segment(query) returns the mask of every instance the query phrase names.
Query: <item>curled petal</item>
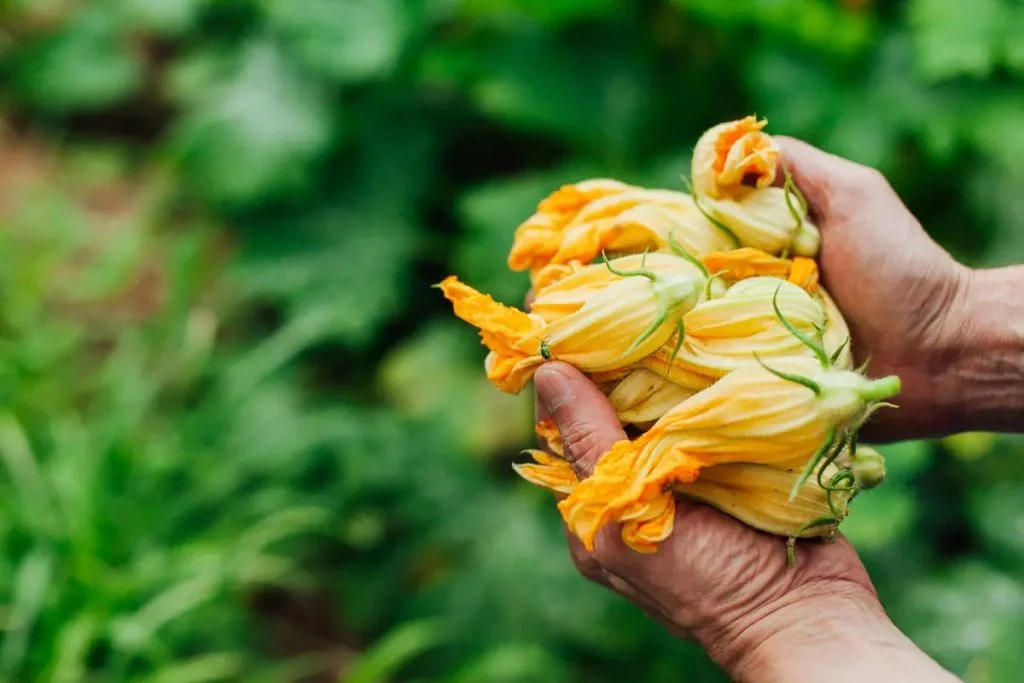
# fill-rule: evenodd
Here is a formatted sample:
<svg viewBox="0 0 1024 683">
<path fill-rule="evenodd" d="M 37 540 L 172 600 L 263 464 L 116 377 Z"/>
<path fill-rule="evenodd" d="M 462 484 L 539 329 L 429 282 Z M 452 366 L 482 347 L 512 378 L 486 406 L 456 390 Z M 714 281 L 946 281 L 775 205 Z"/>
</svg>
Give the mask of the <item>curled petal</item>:
<svg viewBox="0 0 1024 683">
<path fill-rule="evenodd" d="M 761 250 L 749 247 L 743 247 L 735 250 L 711 252 L 700 259 L 711 274 L 724 273 L 726 278 L 730 280 L 741 280 L 758 276 L 768 276 L 780 278 L 785 278 L 790 274 L 791 264 L 788 260 L 777 257 Z"/>
<path fill-rule="evenodd" d="M 776 168 L 781 151 L 776 142 L 763 130 L 768 121 L 749 116 L 742 119 L 717 125 L 705 132 L 697 142 L 692 161 L 692 180 L 695 194 L 712 199 L 733 199 L 743 196 L 752 188 L 763 188 L 771 185 L 775 180 Z"/>
<path fill-rule="evenodd" d="M 807 216 L 794 215 L 784 189 L 776 187 L 765 187 L 752 190 L 736 198 L 704 200 L 703 205 L 712 217 L 720 222 L 733 233 L 742 244 L 774 255 L 788 249 L 799 255 L 812 256 L 817 253 L 820 242 L 820 235 Z"/>
<path fill-rule="evenodd" d="M 592 550 L 597 533 L 608 523 L 618 521 L 635 521 L 644 522 L 658 520 L 663 524 L 667 523 L 662 512 L 649 520 L 647 505 L 653 502 L 672 484 L 695 481 L 702 464 L 677 448 L 664 451 L 654 448 L 654 444 L 642 437 L 635 442 L 622 441 L 615 444 L 598 462 L 593 474 L 579 484 L 567 498 L 559 503 L 559 508 L 568 527 L 577 535 L 588 550 Z"/>
<path fill-rule="evenodd" d="M 535 433 L 542 444 L 545 444 L 550 451 L 560 458 L 564 458 L 564 452 L 560 433 L 554 420 L 550 418 L 538 421 L 535 426 Z"/>
<path fill-rule="evenodd" d="M 513 464 L 514 470 L 525 480 L 542 488 L 561 494 L 570 494 L 578 482 L 578 478 L 568 462 L 559 458 L 553 457 L 542 451 L 533 450 L 528 451 L 538 464 Z"/>
<path fill-rule="evenodd" d="M 507 260 L 509 268 L 515 271 L 532 270 L 547 265 L 562 243 L 562 233 L 565 228 L 583 208 L 595 200 L 630 189 L 629 185 L 611 179 L 593 179 L 563 186 L 539 203 L 537 212 L 516 229 L 513 244 Z"/>
<path fill-rule="evenodd" d="M 644 505 L 642 513 L 623 523 L 622 527 L 621 536 L 625 544 L 636 552 L 648 554 L 656 552 L 660 544 L 670 536 L 674 528 L 676 502 L 671 492 L 660 492 L 656 498 Z"/>
<path fill-rule="evenodd" d="M 810 258 L 797 256 L 793 259 L 788 277 L 788 281 L 795 284 L 808 292 L 813 293 L 817 292 L 819 281 L 819 271 L 816 262 Z"/>
</svg>

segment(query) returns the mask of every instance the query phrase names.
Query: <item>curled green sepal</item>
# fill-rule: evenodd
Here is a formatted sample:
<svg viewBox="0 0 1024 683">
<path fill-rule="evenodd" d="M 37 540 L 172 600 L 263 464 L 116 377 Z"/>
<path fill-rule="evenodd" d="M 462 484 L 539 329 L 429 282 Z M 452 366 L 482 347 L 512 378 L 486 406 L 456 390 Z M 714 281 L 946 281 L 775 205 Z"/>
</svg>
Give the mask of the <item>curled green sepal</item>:
<svg viewBox="0 0 1024 683">
<path fill-rule="evenodd" d="M 687 191 L 693 200 L 696 207 L 704 217 L 731 240 L 733 248 L 737 248 L 741 246 L 741 242 L 734 232 L 718 219 L 713 216 L 701 203 L 693 189 L 692 183 L 688 177 L 682 175 L 681 179 Z"/>
<path fill-rule="evenodd" d="M 628 271 L 619 270 L 614 267 L 604 251 L 602 251 L 602 256 L 604 264 L 610 272 L 620 277 L 633 277 L 638 276 L 646 278 L 652 282 L 657 281 L 658 277 L 655 273 L 645 268 Z"/>
<path fill-rule="evenodd" d="M 795 500 L 800 490 L 809 478 L 823 458 L 831 452 L 832 448 L 835 444 L 837 435 L 835 428 L 830 429 L 826 440 L 818 450 L 807 463 L 790 491 L 789 501 Z"/>
<path fill-rule="evenodd" d="M 823 516 L 811 520 L 794 531 L 787 541 L 787 562 L 790 567 L 795 567 L 796 561 L 795 553 L 796 547 L 796 542 L 799 535 L 810 529 L 821 526 L 836 525 L 840 521 L 833 517 Z"/>
<path fill-rule="evenodd" d="M 841 355 L 850 343 L 850 338 L 848 335 L 841 344 L 831 356 L 829 360 L 830 360 L 830 365 L 834 365 L 838 360 Z"/>
<path fill-rule="evenodd" d="M 785 176 L 784 191 L 784 196 L 787 207 L 796 222 L 795 230 L 799 230 L 803 226 L 804 220 L 803 216 L 806 212 L 807 208 L 806 200 L 793 181 L 792 176 L 787 168 L 783 167 Z M 793 204 L 792 198 L 795 196 L 801 205 L 799 211 Z"/>
<path fill-rule="evenodd" d="M 680 317 L 677 323 L 677 340 L 669 359 L 666 369 L 665 376 L 667 378 L 671 371 L 671 367 L 679 353 L 684 342 L 685 332 L 684 320 Z"/>
<path fill-rule="evenodd" d="M 778 297 L 782 287 L 781 284 L 776 290 L 773 296 L 772 304 L 776 315 L 783 326 L 799 341 L 813 352 L 821 364 L 824 369 L 830 367 L 830 360 L 826 352 L 822 346 L 811 339 L 794 326 L 783 314 L 778 304 Z"/>
<path fill-rule="evenodd" d="M 671 251 L 676 255 L 682 258 L 698 269 L 705 278 L 712 277 L 706 266 L 698 259 L 691 254 L 674 238 L 674 234 L 669 233 L 668 240 Z"/>
<path fill-rule="evenodd" d="M 822 388 L 818 383 L 808 378 L 777 370 L 768 366 L 758 354 L 754 353 L 754 357 L 763 368 L 774 375 L 784 380 L 799 384 L 811 390 L 817 396 L 822 395 Z"/>
</svg>

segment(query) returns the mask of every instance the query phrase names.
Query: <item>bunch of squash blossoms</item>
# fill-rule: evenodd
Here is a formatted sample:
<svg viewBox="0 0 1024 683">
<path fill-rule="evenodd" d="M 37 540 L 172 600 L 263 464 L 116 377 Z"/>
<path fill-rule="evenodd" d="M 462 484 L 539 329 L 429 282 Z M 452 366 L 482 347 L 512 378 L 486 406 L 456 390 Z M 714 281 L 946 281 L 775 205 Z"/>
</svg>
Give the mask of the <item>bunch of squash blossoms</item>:
<svg viewBox="0 0 1024 683">
<path fill-rule="evenodd" d="M 752 527 L 787 539 L 791 562 L 796 538 L 833 538 L 857 493 L 884 479 L 884 462 L 878 452 L 857 443 L 857 432 L 872 412 L 900 391 L 897 376 L 870 379 L 853 367 L 847 327 L 842 315 L 819 281 L 816 257 L 820 239 L 804 198 L 781 163 L 779 144 L 764 131 L 765 121 L 748 117 L 707 129 L 695 146 L 687 192 L 639 187 L 608 179 L 592 179 L 561 187 L 540 202 L 536 212 L 517 228 L 507 264 L 514 271 L 528 271 L 535 296 L 528 312 L 500 304 L 450 275 L 439 286 L 459 317 L 477 328 L 488 351 L 486 375 L 501 391 L 522 392 L 541 363 L 557 359 L 580 369 L 607 395 L 631 438 L 615 443 L 599 460 L 592 476 L 580 481 L 565 458 L 555 423 L 543 419 L 535 429 L 550 450 L 528 450 L 533 462 L 515 465 L 522 478 L 555 492 L 565 525 L 590 549 L 603 526 L 618 522 L 623 541 L 636 552 L 651 553 L 672 533 L 679 496 L 712 505 Z"/>
</svg>

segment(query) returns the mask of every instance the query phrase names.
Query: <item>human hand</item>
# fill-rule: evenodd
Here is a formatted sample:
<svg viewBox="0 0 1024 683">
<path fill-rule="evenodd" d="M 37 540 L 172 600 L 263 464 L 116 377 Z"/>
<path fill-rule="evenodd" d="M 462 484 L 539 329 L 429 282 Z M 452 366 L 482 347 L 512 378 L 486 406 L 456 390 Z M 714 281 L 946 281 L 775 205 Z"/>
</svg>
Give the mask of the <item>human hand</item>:
<svg viewBox="0 0 1024 683">
<path fill-rule="evenodd" d="M 902 383 L 898 411 L 879 411 L 868 428 L 871 439 L 886 441 L 909 438 L 938 436 L 954 431 L 959 425 L 952 419 L 962 401 L 958 361 L 965 351 L 965 325 L 975 312 L 969 295 L 972 273 L 932 240 L 878 171 L 829 154 L 793 138 L 775 137 L 783 151 L 783 162 L 808 200 L 812 215 L 822 234 L 819 259 L 823 281 L 850 326 L 853 354 L 858 363 L 869 360 L 868 373 L 873 376 L 898 375 Z"/>
<path fill-rule="evenodd" d="M 886 618 L 869 579 L 852 546 L 840 535 L 834 542 L 801 544 L 796 568 L 789 568 L 783 539 L 759 533 L 712 508 L 682 501 L 677 508 L 674 532 L 653 555 L 637 554 L 622 543 L 619 530 L 612 525 L 599 532 L 594 552 L 589 554 L 575 537 L 568 533 L 573 562 L 586 577 L 626 597 L 679 637 L 694 637 L 736 681 L 829 681 L 892 680 L 938 681 L 955 680 L 920 652 Z M 563 363 L 547 362 L 533 377 L 538 398 L 538 418 L 552 417 L 558 427 L 565 455 L 581 479 L 590 475 L 602 454 L 616 441 L 626 438 L 612 406 L 598 388 L 577 370 Z"/>
</svg>

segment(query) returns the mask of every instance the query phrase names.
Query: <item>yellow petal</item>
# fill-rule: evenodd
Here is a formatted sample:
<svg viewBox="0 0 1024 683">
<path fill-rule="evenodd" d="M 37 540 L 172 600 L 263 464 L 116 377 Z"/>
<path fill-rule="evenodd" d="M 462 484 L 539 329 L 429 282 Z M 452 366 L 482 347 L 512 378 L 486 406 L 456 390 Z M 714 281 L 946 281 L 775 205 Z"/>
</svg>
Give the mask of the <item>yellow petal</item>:
<svg viewBox="0 0 1024 683">
<path fill-rule="evenodd" d="M 790 493 L 799 476 L 799 470 L 789 471 L 763 465 L 740 463 L 732 463 L 705 468 L 695 482 L 675 485 L 675 491 L 687 497 L 712 506 L 752 527 L 768 533 L 783 536 L 810 537 L 830 535 L 847 514 L 850 491 L 835 491 L 832 496 L 832 505 L 835 509 L 836 517 L 828 503 L 827 492 L 819 486 L 816 475 L 811 477 L 802 485 L 793 501 L 789 500 Z M 834 523 L 806 528 L 809 523 L 824 518 L 834 518 Z M 838 469 L 833 464 L 823 472 L 822 480 L 827 482 Z"/>
<path fill-rule="evenodd" d="M 554 420 L 550 418 L 538 421 L 535 426 L 535 432 L 539 440 L 552 452 L 559 457 L 564 458 L 564 452 L 560 433 Z"/>
<path fill-rule="evenodd" d="M 804 290 L 784 280 L 770 277 L 753 277 L 734 284 L 721 297 L 701 302 L 684 316 L 685 341 L 671 365 L 670 378 L 681 372 L 688 372 L 714 380 L 744 365 L 756 363 L 755 354 L 767 359 L 789 356 L 812 357 L 813 353 L 783 325 L 775 312 L 773 301 L 777 301 L 779 309 L 790 324 L 811 338 L 817 337 L 817 329 L 825 324 L 824 311 L 815 299 Z M 676 349 L 671 339 L 643 363 L 648 367 L 657 362 L 659 367 L 666 366 Z"/>
<path fill-rule="evenodd" d="M 480 330 L 482 342 L 491 351 L 485 364 L 488 378 L 503 390 L 512 393 L 520 392 L 543 359 L 540 354 L 539 322 L 520 310 L 501 304 L 461 282 L 452 275 L 439 284 L 443 294 L 452 303 L 455 314 Z"/>
<path fill-rule="evenodd" d="M 513 464 L 514 470 L 524 479 L 537 486 L 562 494 L 570 494 L 577 484 L 578 479 L 568 462 L 551 456 L 541 451 L 529 451 L 538 464 Z"/>
<path fill-rule="evenodd" d="M 839 355 L 834 362 L 835 367 L 842 369 L 849 370 L 853 368 L 853 358 L 851 348 L 849 328 L 842 314 L 831 297 L 824 288 L 818 287 L 817 294 L 825 310 L 826 320 L 825 331 L 823 335 L 823 344 L 827 354 L 832 358 L 839 350 Z"/>
<path fill-rule="evenodd" d="M 508 265 L 511 270 L 518 271 L 538 268 L 547 264 L 560 247 L 564 229 L 582 209 L 595 200 L 631 189 L 629 185 L 611 179 L 593 179 L 563 186 L 539 203 L 537 212 L 516 229 L 513 244 L 508 257 Z"/>
<path fill-rule="evenodd" d="M 791 268 L 788 276 L 788 280 L 805 290 L 811 293 L 817 292 L 819 281 L 819 272 L 817 264 L 812 258 L 798 256 L 793 259 Z"/>
<path fill-rule="evenodd" d="M 731 238 L 712 223 L 700 212 L 690 196 L 679 192 L 642 189 L 619 194 L 594 202 L 578 215 L 565 231 L 562 245 L 550 262 L 557 264 L 576 260 L 587 262 L 596 258 L 603 252 L 628 253 L 649 250 L 667 249 L 673 239 L 696 257 L 713 250 L 726 249 L 731 245 Z"/>
<path fill-rule="evenodd" d="M 601 264 L 590 266 L 544 290 L 533 303 L 533 310 L 550 321 L 539 331 L 546 343 L 551 358 L 564 361 L 586 372 L 599 372 L 629 366 L 660 347 L 674 332 L 680 317 L 696 303 L 701 291 L 700 281 L 689 262 L 671 255 L 661 254 L 647 262 L 651 273 L 660 269 L 655 265 L 666 259 L 674 261 L 674 269 L 656 273 L 654 282 L 637 275 L 621 277 L 615 274 L 612 282 L 602 282 L 600 286 L 583 286 L 577 291 L 566 288 L 575 282 L 585 282 L 590 275 L 587 271 L 600 272 L 607 269 Z M 582 302 L 578 309 L 559 318 L 549 315 L 553 302 L 567 310 Z M 633 256 L 613 260 L 615 267 L 626 268 Z"/>
<path fill-rule="evenodd" d="M 795 218 L 786 199 L 785 190 L 777 187 L 764 187 L 746 193 L 736 198 L 716 199 L 704 199 L 702 205 L 713 217 L 732 231 L 743 245 L 774 254 L 787 250 L 802 256 L 815 256 L 821 240 L 818 231 L 806 216 Z M 800 208 L 792 199 L 794 208 Z"/>
<path fill-rule="evenodd" d="M 652 370 L 639 367 L 617 383 L 608 395 L 609 400 L 615 408 L 620 420 L 624 423 L 641 424 L 656 421 L 662 415 L 681 401 L 692 395 L 695 390 L 671 382 Z"/>
<path fill-rule="evenodd" d="M 761 250 L 747 247 L 725 251 L 719 251 L 706 254 L 701 260 L 711 274 L 724 273 L 727 279 L 736 281 L 758 276 L 769 276 L 781 278 L 785 278 L 790 274 L 791 264 L 788 260 L 776 257 Z"/>
</svg>

